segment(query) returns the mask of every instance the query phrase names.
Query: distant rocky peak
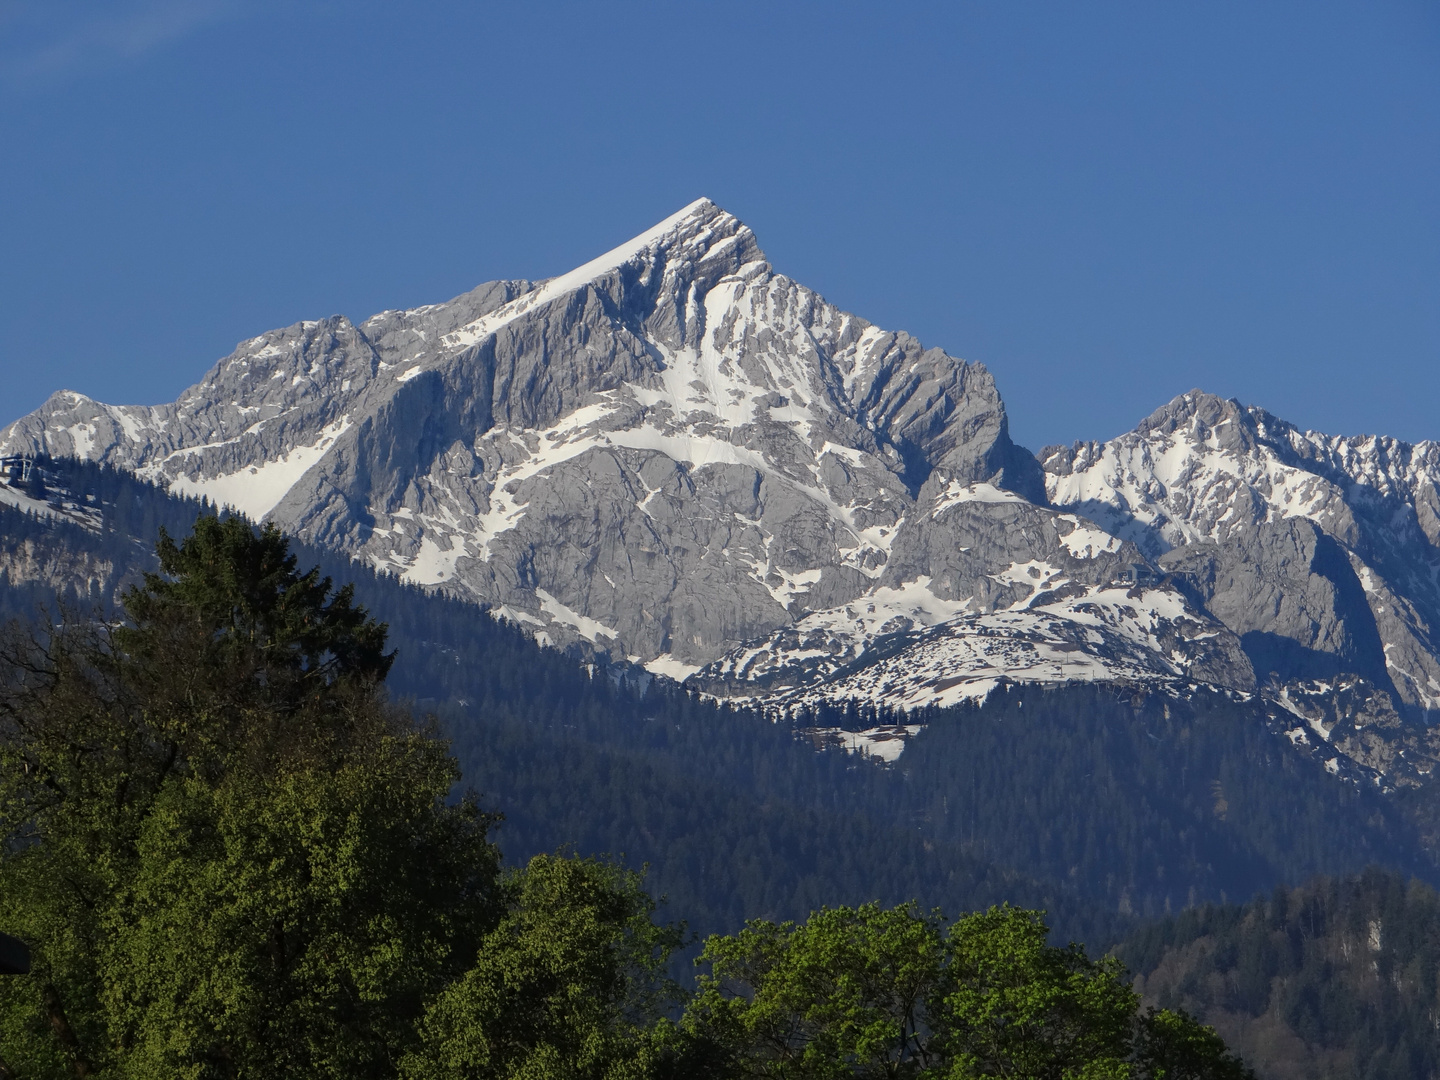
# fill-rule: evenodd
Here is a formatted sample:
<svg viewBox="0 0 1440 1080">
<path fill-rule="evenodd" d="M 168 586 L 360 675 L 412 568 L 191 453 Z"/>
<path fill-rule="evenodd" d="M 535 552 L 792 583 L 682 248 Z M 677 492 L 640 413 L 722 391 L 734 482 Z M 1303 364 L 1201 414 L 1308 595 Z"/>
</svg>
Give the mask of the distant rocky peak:
<svg viewBox="0 0 1440 1080">
<path fill-rule="evenodd" d="M 115 407 L 64 394 L 7 429 L 5 447 L 105 460 L 181 492 L 207 496 L 417 584 L 480 602 L 550 643 L 626 659 L 678 678 L 704 668 L 703 683 L 728 695 L 851 693 L 918 704 L 976 696 L 1000 679 L 1114 679 L 1252 687 L 1252 657 L 1288 659 L 1270 637 L 1247 654 L 1232 629 L 1247 617 L 1228 582 L 1228 551 L 1261 551 L 1264 559 L 1323 561 L 1315 604 L 1330 604 L 1331 653 L 1383 683 L 1382 645 L 1362 621 L 1366 590 L 1393 588 L 1393 575 L 1367 563 L 1364 580 L 1318 533 L 1283 529 L 1236 548 L 1261 523 L 1335 503 L 1328 527 L 1343 532 L 1346 491 L 1303 461 L 1354 452 L 1301 438 L 1266 414 L 1197 392 L 1179 397 L 1123 439 L 1045 452 L 1045 469 L 1014 441 L 992 372 L 841 310 L 770 265 L 751 229 L 704 198 L 597 258 L 551 279 L 494 281 L 441 303 L 379 313 L 357 324 L 337 315 L 252 337 L 171 405 Z M 1204 541 L 1209 547 L 1159 565 L 1171 548 Z M 1270 620 L 1254 632 L 1283 636 L 1290 624 Z"/>
<path fill-rule="evenodd" d="M 183 410 L 222 408 L 241 398 L 252 408 L 271 403 L 293 404 L 302 398 L 331 397 L 356 392 L 379 374 L 383 362 L 366 335 L 342 314 L 323 319 L 302 322 L 243 342 L 199 383 L 183 392 L 174 405 Z"/>
<path fill-rule="evenodd" d="M 1204 430 L 1237 420 L 1246 412 L 1246 408 L 1234 399 L 1225 399 L 1196 388 L 1179 395 L 1157 409 L 1135 427 L 1138 432 L 1155 432 L 1167 434 L 1183 429 Z"/>
<path fill-rule="evenodd" d="M 1108 503 L 1123 514 L 1148 520 L 1148 509 L 1166 506 L 1154 542 L 1168 544 L 1205 537 L 1214 538 L 1209 515 L 1224 502 L 1235 507 L 1227 523 L 1250 517 L 1307 517 L 1354 539 L 1353 514 L 1390 517 L 1399 512 L 1415 513 L 1429 525 L 1431 494 L 1440 478 L 1440 443 L 1409 444 L 1383 436 L 1333 436 L 1302 429 L 1259 408 L 1192 389 L 1156 410 L 1131 432 L 1108 441 L 1045 447 L 1039 455 L 1051 497 L 1068 505 Z"/>
<path fill-rule="evenodd" d="M 1320 434 L 1199 389 L 1177 396 L 1119 438 L 1043 449 L 1038 459 L 1011 441 L 1004 403 L 991 371 L 844 311 L 772 267 L 748 226 L 703 198 L 606 253 L 554 278 L 492 281 L 441 303 L 380 312 L 357 324 L 339 315 L 272 330 L 245 341 L 172 404 L 114 407 L 65 390 L 0 433 L 0 451 L 101 460 L 182 493 L 207 497 L 416 584 L 482 604 L 547 644 L 644 666 L 720 697 L 793 703 L 854 698 L 907 707 L 975 700 L 1007 682 L 1102 681 L 1160 686 L 1182 695 L 1199 683 L 1255 694 L 1258 672 L 1288 738 L 1320 743 L 1387 775 L 1421 743 L 1385 736 L 1384 753 L 1355 750 L 1375 733 L 1440 711 L 1440 444 Z M 1359 678 L 1389 705 L 1360 708 L 1345 750 L 1322 697 Z"/>
<path fill-rule="evenodd" d="M 1409 444 L 1381 436 L 1339 437 L 1303 430 L 1260 409 L 1195 391 L 1177 397 L 1125 434 L 1107 441 L 1046 448 L 1041 455 L 1051 502 L 1085 515 L 1189 582 L 1204 605 L 1242 639 L 1257 671 L 1299 675 L 1358 673 L 1389 692 L 1406 708 L 1427 713 L 1440 705 L 1440 443 Z"/>
</svg>

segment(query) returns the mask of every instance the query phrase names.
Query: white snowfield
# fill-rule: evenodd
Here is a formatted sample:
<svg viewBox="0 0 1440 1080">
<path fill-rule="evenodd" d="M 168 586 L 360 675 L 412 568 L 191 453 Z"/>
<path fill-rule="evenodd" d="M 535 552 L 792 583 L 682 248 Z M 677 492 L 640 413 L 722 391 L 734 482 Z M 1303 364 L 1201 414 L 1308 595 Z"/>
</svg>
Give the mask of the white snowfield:
<svg viewBox="0 0 1440 1080">
<path fill-rule="evenodd" d="M 352 424 L 346 416 L 323 429 L 314 443 L 289 448 L 276 459 L 215 476 L 181 474 L 168 482 L 168 489 L 177 494 L 194 497 L 208 497 L 213 504 L 233 508 L 256 521 L 262 521 L 295 485 Z M 158 466 L 141 467 L 135 471 L 143 478 L 163 482 L 165 475 Z M 193 453 L 192 449 L 180 449 L 167 456 L 167 460 Z"/>
<path fill-rule="evenodd" d="M 878 589 L 844 608 L 812 613 L 782 636 L 800 642 L 783 649 L 768 641 L 738 650 L 704 671 L 711 678 L 729 677 L 733 685 L 754 687 L 731 694 L 734 699 L 790 705 L 851 700 L 906 709 L 984 699 L 1002 681 L 1054 683 L 1115 681 L 1167 684 L 1198 682 L 1190 652 L 1174 649 L 1170 630 L 1187 622 L 1189 643 L 1215 636 L 1220 628 L 1199 620 L 1174 590 L 1072 585 L 1056 568 L 1034 563 L 1012 566 L 1004 576 L 1037 584 L 1032 594 L 1004 609 L 978 613 L 972 600 L 949 602 L 936 598 L 926 577 L 896 589 Z M 892 653 L 875 646 L 890 635 L 906 641 L 905 647 Z"/>
<path fill-rule="evenodd" d="M 11 508 L 32 516 L 55 521 L 65 520 L 92 530 L 100 528 L 100 512 L 98 508 L 66 499 L 36 499 L 22 486 L 12 486 L 0 479 L 0 506 Z"/>
</svg>

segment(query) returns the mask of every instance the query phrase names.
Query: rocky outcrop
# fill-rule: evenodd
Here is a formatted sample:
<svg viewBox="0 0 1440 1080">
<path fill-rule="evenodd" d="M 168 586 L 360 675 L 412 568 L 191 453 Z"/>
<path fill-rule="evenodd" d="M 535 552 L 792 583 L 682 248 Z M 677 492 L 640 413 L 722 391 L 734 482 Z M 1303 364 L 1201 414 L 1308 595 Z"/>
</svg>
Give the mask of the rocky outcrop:
<svg viewBox="0 0 1440 1080">
<path fill-rule="evenodd" d="M 1414 724 L 1399 714 L 1390 695 L 1367 681 L 1350 675 L 1335 678 L 1271 683 L 1264 688 L 1260 697 L 1272 728 L 1315 759 L 1325 770 L 1358 783 L 1389 789 L 1421 788 L 1435 781 L 1440 762 L 1440 728 Z"/>
</svg>

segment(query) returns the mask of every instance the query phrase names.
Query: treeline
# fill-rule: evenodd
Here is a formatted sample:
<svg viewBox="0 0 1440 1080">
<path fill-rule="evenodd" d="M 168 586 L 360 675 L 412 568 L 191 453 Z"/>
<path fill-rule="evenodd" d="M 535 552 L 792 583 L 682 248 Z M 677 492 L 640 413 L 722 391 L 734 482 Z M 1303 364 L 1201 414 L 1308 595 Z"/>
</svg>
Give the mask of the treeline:
<svg viewBox="0 0 1440 1080">
<path fill-rule="evenodd" d="M 392 663 L 384 627 L 316 571 L 301 572 L 282 535 L 235 518 L 201 517 L 181 544 L 162 536 L 156 572 L 121 594 L 123 619 L 11 624 L 0 647 L 0 913 L 32 950 L 30 973 L 0 980 L 0 1074 L 8 1078 L 335 1078 L 624 1080 L 969 1076 L 1235 1078 L 1249 1075 L 1216 1034 L 1178 1010 L 1144 1010 L 1118 962 L 1051 945 L 1038 913 L 1000 906 L 951 924 L 912 905 L 821 908 L 801 924 L 754 920 L 740 933 L 706 940 L 698 989 L 689 995 L 664 977 L 684 929 L 659 921 L 638 875 L 612 863 L 563 855 L 539 856 L 508 872 L 490 835 L 495 817 L 451 792 L 459 771 L 445 744 L 383 691 Z"/>
<path fill-rule="evenodd" d="M 792 920 L 825 903 L 857 904 L 874 898 L 891 904 L 912 898 L 953 911 L 1008 901 L 1046 909 L 1062 935 L 1106 944 L 1122 933 L 1128 922 L 1062 886 L 1047 884 L 955 844 L 937 843 L 918 828 L 905 829 L 854 807 L 822 807 L 786 796 L 780 783 L 759 794 L 766 770 L 744 784 L 704 775 L 704 740 L 677 738 L 671 748 L 601 746 L 576 735 L 521 724 L 472 724 L 457 747 L 468 779 L 486 793 L 486 805 L 503 810 L 506 818 L 497 832 L 509 856 L 522 858 L 566 843 L 581 852 L 612 852 L 633 865 L 648 864 L 653 891 L 667 900 L 663 910 L 705 933 L 735 929 L 748 915 Z M 785 771 L 766 759 L 770 776 L 778 781 Z M 842 775 L 834 787 L 839 796 L 851 789 Z M 698 745 L 698 757 L 686 757 L 685 745 Z M 811 780 L 813 771 L 796 767 L 798 777 Z"/>
<path fill-rule="evenodd" d="M 1187 1009 L 1215 1026 L 1267 1077 L 1351 1080 L 1408 1080 L 1440 1074 L 1440 896 L 1427 884 L 1375 868 L 1353 877 L 1321 878 L 1294 889 L 1282 886 L 1244 905 L 1204 906 L 1139 930 L 1119 953 L 1140 976 L 1136 983 L 1147 1001 L 1156 1006 Z"/>
<path fill-rule="evenodd" d="M 1105 942 L 1115 940 L 1125 921 L 1061 883 L 1047 883 L 925 836 L 915 825 L 889 817 L 896 778 L 882 768 L 836 750 L 822 753 L 795 737 L 796 725 L 714 705 L 632 668 L 583 668 L 578 656 L 539 647 L 518 628 L 490 618 L 469 603 L 430 593 L 293 540 L 301 564 L 354 584 L 357 600 L 386 620 L 398 657 L 388 683 L 396 695 L 441 716 L 464 774 L 462 785 L 476 789 L 487 806 L 506 813 L 496 835 L 515 862 L 568 845 L 582 852 L 623 854 L 630 865 L 649 865 L 653 892 L 668 899 L 664 910 L 701 933 L 734 930 L 746 916 L 799 919 L 818 903 L 909 899 L 958 911 L 1008 899 L 1048 910 L 1060 936 Z M 153 522 L 183 536 L 197 507 L 88 463 L 50 462 L 54 490 L 74 491 L 109 514 L 112 498 L 132 507 L 137 491 L 155 505 L 143 522 L 118 516 L 103 535 L 119 538 L 126 529 Z M 34 522 L 34 540 L 62 552 L 92 551 L 116 558 L 107 598 L 155 566 L 152 547 L 131 536 L 128 549 L 97 548 L 97 534 L 68 523 Z M 0 612 L 27 618 L 46 594 L 42 585 L 23 604 L 0 589 Z"/>
</svg>

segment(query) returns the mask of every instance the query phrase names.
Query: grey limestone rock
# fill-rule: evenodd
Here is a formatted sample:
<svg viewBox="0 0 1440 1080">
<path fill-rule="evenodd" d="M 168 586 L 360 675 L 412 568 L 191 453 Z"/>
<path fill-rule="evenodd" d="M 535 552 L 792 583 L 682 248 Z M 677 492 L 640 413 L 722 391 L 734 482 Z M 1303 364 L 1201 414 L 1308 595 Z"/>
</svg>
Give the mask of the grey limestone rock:
<svg viewBox="0 0 1440 1080">
<path fill-rule="evenodd" d="M 791 704 L 852 697 L 905 708 L 982 697 L 1003 680 L 1120 682 L 1163 687 L 1168 694 L 1206 683 L 1267 702 L 1275 729 L 1363 781 L 1428 778 L 1433 754 L 1424 720 L 1440 699 L 1440 445 L 1304 433 L 1263 411 L 1197 392 L 1180 396 L 1116 440 L 1045 449 L 1038 460 L 1010 439 L 1005 409 L 990 371 L 840 310 L 770 266 L 749 227 L 702 199 L 626 244 L 556 279 L 492 282 L 444 303 L 375 315 L 358 324 L 338 315 L 250 338 L 170 405 L 113 407 L 65 390 L 0 433 L 0 450 L 95 459 L 244 512 L 415 583 L 483 604 L 546 642 L 644 666 L 718 696 Z M 36 579 L 67 572 L 11 552 L 5 570 Z M 0 484 L 0 501 L 24 498 Z"/>
<path fill-rule="evenodd" d="M 1309 754 L 1331 773 L 1362 783 L 1391 789 L 1422 788 L 1435 781 L 1440 759 L 1440 729 L 1416 723 L 1400 715 L 1390 694 L 1365 680 L 1349 675 L 1332 678 L 1267 683 L 1261 695 L 1271 727 Z"/>
</svg>

